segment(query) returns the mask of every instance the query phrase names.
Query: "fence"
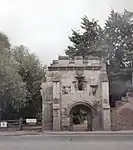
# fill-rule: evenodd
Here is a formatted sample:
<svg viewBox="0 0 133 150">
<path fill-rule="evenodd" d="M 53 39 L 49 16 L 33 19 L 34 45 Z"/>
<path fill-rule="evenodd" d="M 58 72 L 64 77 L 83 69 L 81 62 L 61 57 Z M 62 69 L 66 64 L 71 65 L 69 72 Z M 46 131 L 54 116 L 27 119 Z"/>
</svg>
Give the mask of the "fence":
<svg viewBox="0 0 133 150">
<path fill-rule="evenodd" d="M 16 130 L 14 131 L 21 130 L 41 130 L 42 123 L 41 120 L 31 119 L 24 119 L 20 118 L 19 120 L 4 120 L 0 122 L 0 130 L 5 130 L 3 131 L 8 130 Z"/>
</svg>

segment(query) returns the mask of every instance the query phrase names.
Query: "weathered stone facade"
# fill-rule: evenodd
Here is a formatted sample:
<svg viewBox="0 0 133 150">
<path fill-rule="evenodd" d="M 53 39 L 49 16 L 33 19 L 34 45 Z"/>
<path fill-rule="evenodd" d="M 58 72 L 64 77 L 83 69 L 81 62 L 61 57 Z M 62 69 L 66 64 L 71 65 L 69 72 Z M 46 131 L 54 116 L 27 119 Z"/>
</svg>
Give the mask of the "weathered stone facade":
<svg viewBox="0 0 133 150">
<path fill-rule="evenodd" d="M 48 68 L 46 75 L 46 82 L 43 82 L 41 86 L 42 88 L 41 92 L 43 100 L 42 111 L 43 129 L 60 130 L 72 130 L 72 111 L 75 107 L 79 106 L 84 107 L 87 109 L 89 115 L 88 116 L 90 123 L 88 126 L 88 130 L 110 130 L 111 126 L 110 117 L 109 92 L 109 88 L 107 75 L 106 70 L 106 64 L 97 58 L 87 58 L 83 59 L 83 58 L 78 56 L 73 59 L 70 59 L 66 56 L 60 56 L 58 60 L 54 60 L 52 64 Z"/>
</svg>

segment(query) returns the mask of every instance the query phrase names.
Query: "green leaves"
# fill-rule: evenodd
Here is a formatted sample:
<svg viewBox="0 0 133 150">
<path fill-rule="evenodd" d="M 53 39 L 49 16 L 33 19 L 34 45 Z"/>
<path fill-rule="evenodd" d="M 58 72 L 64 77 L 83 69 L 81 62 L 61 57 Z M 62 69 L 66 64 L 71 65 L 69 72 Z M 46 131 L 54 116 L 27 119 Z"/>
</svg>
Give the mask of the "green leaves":
<svg viewBox="0 0 133 150">
<path fill-rule="evenodd" d="M 0 115 L 1 118 L 5 112 L 8 111 L 10 113 L 12 113 L 7 110 L 8 105 L 11 105 L 14 110 L 19 111 L 20 108 L 24 106 L 26 96 L 25 92 L 26 93 L 25 85 L 22 80 L 21 76 L 17 73 L 16 65 L 15 65 L 13 60 L 11 56 L 9 60 L 8 54 L 7 51 L 5 55 L 4 49 L 2 54 L 1 52 L 0 59 L 0 108 L 2 111 Z"/>
<path fill-rule="evenodd" d="M 105 25 L 103 29 L 99 26 L 97 21 L 94 20 L 90 21 L 86 16 L 82 18 L 81 27 L 81 31 L 83 32 L 72 30 L 72 34 L 69 38 L 72 43 L 72 45 L 67 47 L 67 50 L 65 50 L 66 55 L 67 55 L 73 58 L 73 57 L 77 55 L 86 56 L 92 55 L 90 56 L 97 56 L 107 61 L 108 67 L 107 67 L 110 86 L 110 93 L 111 95 L 115 94 L 116 96 L 116 91 L 113 90 L 116 86 L 115 84 L 117 83 L 117 88 L 118 86 L 120 90 L 121 85 L 125 85 L 124 84 L 123 76 L 121 72 L 121 68 L 133 67 L 133 12 L 129 12 L 125 9 L 123 13 L 114 12 L 116 11 L 112 10 L 108 18 L 105 23 Z M 118 95 L 124 91 L 123 89 L 118 92 Z M 129 78 L 128 76 L 128 80 L 130 80 Z"/>
<path fill-rule="evenodd" d="M 108 73 L 110 84 L 110 95 L 117 95 L 122 96 L 122 95 L 126 89 L 125 82 L 124 78 L 126 78 L 126 74 L 123 79 L 123 75 L 121 72 L 121 68 L 127 68 L 132 66 L 132 61 L 133 57 L 132 52 L 133 54 L 133 22 L 131 21 L 131 17 L 133 13 L 130 13 L 125 10 L 123 14 L 122 12 L 121 14 L 112 10 L 108 19 L 106 22 L 104 30 L 104 38 L 107 49 L 107 55 L 106 59 L 108 60 L 109 64 L 108 69 Z M 128 77 L 128 81 L 132 79 Z"/>
<path fill-rule="evenodd" d="M 127 13 L 125 12 L 122 14 L 116 13 L 118 12 L 111 11 L 111 13 L 107 21 L 106 22 L 104 32 L 104 38 L 105 42 L 108 47 L 108 58 L 111 62 L 111 59 L 115 57 L 120 63 L 124 65 L 125 55 L 126 52 L 130 50 L 133 45 L 131 41 L 133 32 L 133 24 L 130 22 L 125 20 L 125 16 L 127 16 Z"/>
<path fill-rule="evenodd" d="M 89 20 L 86 16 L 82 18 L 81 26 L 82 32 L 78 31 L 76 31 L 72 30 L 72 34 L 69 38 L 72 43 L 72 46 L 68 46 L 66 50 L 65 51 L 66 55 L 67 55 L 72 58 L 75 56 L 79 56 L 79 55 L 84 57 L 88 55 L 95 55 L 96 52 L 100 56 L 99 50 L 100 52 L 99 45 L 101 43 L 103 34 L 102 28 L 99 26 L 95 20 L 89 21 Z"/>
<path fill-rule="evenodd" d="M 11 45 L 8 38 L 4 33 L 0 32 L 0 42 L 2 43 L 3 42 L 4 43 L 4 47 L 8 49 L 10 49 Z M 3 45 L 0 45 L 1 46 L 3 47 Z M 3 48 L 3 50 L 4 50 L 4 49 Z"/>
<path fill-rule="evenodd" d="M 42 104 L 41 100 L 40 89 L 41 82 L 44 75 L 44 69 L 36 55 L 32 54 L 29 53 L 26 47 L 25 47 L 21 45 L 21 46 L 16 47 L 12 50 L 14 59 L 16 64 L 17 64 L 17 69 L 19 74 L 22 78 L 23 81 L 26 85 L 27 94 L 26 95 L 26 107 L 20 110 L 23 111 L 23 109 L 27 109 L 27 111 L 30 110 L 29 113 L 29 117 L 32 117 L 36 115 L 40 109 Z M 25 117 L 27 116 L 22 116 Z"/>
<path fill-rule="evenodd" d="M 12 49 L 10 49 L 10 44 L 6 35 L 0 33 L 0 45 L 0 110 L 2 110 L 2 112 L 0 112 L 0 121 L 2 119 L 1 118 L 8 119 L 16 119 L 16 117 L 34 117 L 40 113 L 42 102 L 41 103 L 40 86 L 41 82 L 44 75 L 44 68 L 35 54 L 30 54 L 27 48 L 22 45 L 20 46 L 15 47 Z"/>
</svg>

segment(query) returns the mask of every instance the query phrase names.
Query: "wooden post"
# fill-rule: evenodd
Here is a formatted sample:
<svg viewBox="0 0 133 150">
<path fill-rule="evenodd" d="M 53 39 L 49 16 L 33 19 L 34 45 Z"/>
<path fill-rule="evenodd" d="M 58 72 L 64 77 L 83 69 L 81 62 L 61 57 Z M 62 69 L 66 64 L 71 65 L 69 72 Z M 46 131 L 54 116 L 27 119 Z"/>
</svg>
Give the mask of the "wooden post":
<svg viewBox="0 0 133 150">
<path fill-rule="evenodd" d="M 23 130 L 23 121 L 22 116 L 19 120 L 19 125 L 18 129 L 19 131 Z"/>
</svg>

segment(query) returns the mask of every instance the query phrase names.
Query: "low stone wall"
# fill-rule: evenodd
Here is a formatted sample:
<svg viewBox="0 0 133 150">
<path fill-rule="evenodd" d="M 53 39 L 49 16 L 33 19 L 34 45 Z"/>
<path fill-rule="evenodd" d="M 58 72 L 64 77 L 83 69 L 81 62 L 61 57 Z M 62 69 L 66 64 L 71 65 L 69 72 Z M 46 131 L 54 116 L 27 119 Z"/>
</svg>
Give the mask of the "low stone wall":
<svg viewBox="0 0 133 150">
<path fill-rule="evenodd" d="M 111 108 L 111 124 L 112 130 L 116 131 L 119 130 L 133 130 L 133 103 L 128 102 L 126 103 L 121 105 L 114 108 Z"/>
</svg>

